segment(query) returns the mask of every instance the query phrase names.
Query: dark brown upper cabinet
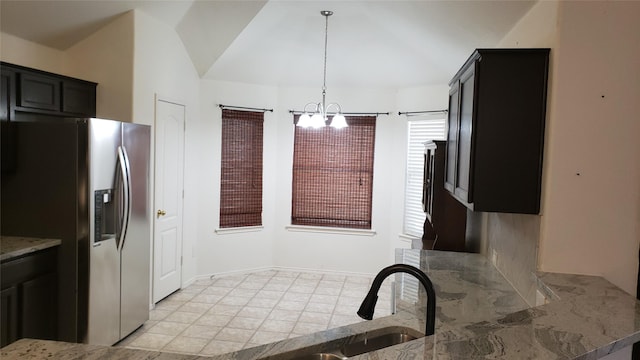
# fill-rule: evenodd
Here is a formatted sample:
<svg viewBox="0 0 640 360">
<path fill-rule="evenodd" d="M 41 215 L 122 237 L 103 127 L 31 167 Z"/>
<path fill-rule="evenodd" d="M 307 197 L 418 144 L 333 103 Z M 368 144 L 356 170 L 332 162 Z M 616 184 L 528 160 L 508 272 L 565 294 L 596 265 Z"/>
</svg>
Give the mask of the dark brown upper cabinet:
<svg viewBox="0 0 640 360">
<path fill-rule="evenodd" d="M 31 114 L 51 115 L 55 117 L 96 117 L 96 83 L 42 71 L 8 63 L 0 62 L 0 133 L 1 137 L 0 146 L 0 173 L 5 174 L 11 173 L 16 167 L 15 121 L 20 121 L 32 116 Z"/>
<path fill-rule="evenodd" d="M 450 81 L 448 129 L 448 139 L 446 150 L 445 188 L 459 201 L 472 211 L 536 214 L 540 212 L 540 205 L 546 100 L 549 59 L 549 49 L 477 49 Z"/>
<path fill-rule="evenodd" d="M 42 110 L 60 111 L 60 101 L 61 85 L 62 81 L 58 78 L 41 74 L 25 72 L 18 73 L 19 83 L 19 93 L 17 106 L 19 107 Z"/>
<path fill-rule="evenodd" d="M 13 120 L 15 113 L 35 113 L 58 116 L 96 117 L 96 83 L 2 62 L 0 66 L 2 74 L 1 112 L 2 120 Z"/>
<path fill-rule="evenodd" d="M 93 83 L 74 81 L 63 81 L 62 86 L 62 92 L 63 96 L 61 102 L 63 113 L 82 115 L 87 115 L 90 117 L 95 117 L 96 111 L 96 85 Z"/>
</svg>

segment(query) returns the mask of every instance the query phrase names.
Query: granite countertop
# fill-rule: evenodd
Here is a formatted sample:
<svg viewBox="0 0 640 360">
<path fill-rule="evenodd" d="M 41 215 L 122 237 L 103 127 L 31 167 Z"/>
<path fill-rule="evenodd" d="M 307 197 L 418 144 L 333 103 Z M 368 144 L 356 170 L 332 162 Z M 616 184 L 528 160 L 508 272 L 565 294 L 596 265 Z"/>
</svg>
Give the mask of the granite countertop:
<svg viewBox="0 0 640 360">
<path fill-rule="evenodd" d="M 61 244 L 61 239 L 32 238 L 28 237 L 8 236 L 0 236 L 0 261 L 4 262 L 24 255 L 56 246 Z"/>
<path fill-rule="evenodd" d="M 544 305 L 531 307 L 521 298 L 491 264 L 481 255 L 434 251 L 400 250 L 396 253 L 397 261 L 419 267 L 427 273 L 434 284 L 437 297 L 436 334 L 352 358 L 353 359 L 532 359 L 597 359 L 640 340 L 640 302 L 601 277 L 550 273 L 532 274 L 531 280 L 545 297 Z M 326 343 L 339 344 L 365 333 L 374 334 L 377 329 L 388 327 L 407 327 L 423 333 L 425 327 L 424 312 L 426 297 L 423 290 L 417 288 L 411 278 L 396 276 L 396 314 L 363 322 L 209 358 L 210 360 L 289 359 L 298 354 L 297 349 L 318 350 Z M 2 349 L 0 357 L 4 359 L 115 359 L 160 359 L 175 360 L 208 358 L 196 356 L 48 341 L 23 339 Z"/>
</svg>

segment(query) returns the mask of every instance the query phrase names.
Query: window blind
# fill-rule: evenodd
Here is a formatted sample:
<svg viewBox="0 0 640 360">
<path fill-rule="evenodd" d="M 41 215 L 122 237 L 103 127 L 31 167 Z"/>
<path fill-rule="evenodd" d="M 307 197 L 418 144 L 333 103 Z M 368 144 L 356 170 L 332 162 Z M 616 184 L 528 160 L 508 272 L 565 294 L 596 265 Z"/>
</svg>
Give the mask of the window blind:
<svg viewBox="0 0 640 360">
<path fill-rule="evenodd" d="M 292 224 L 299 225 L 367 229 L 371 229 L 371 212 L 376 116 L 346 116 L 348 128 L 336 129 L 328 126 L 319 129 L 295 127 L 292 196 Z M 298 119 L 298 115 L 294 116 L 294 124 Z"/>
<path fill-rule="evenodd" d="M 419 294 L 421 286 L 419 280 L 413 276 L 405 273 L 397 273 L 400 277 L 400 299 L 412 302 L 413 303 L 417 303 L 419 299 Z M 411 265 L 417 268 L 420 268 L 420 252 L 414 251 L 402 251 L 402 259 L 401 263 L 404 264 Z"/>
<path fill-rule="evenodd" d="M 222 151 L 221 174 L 220 215 L 220 228 L 229 228 L 262 225 L 262 170 L 263 148 L 263 122 L 264 116 L 263 112 L 242 111 L 222 109 Z"/>
<path fill-rule="evenodd" d="M 423 226 L 426 216 L 422 207 L 422 195 L 424 163 L 424 143 L 428 140 L 446 140 L 446 118 L 444 114 L 437 118 L 432 115 L 427 118 L 422 116 L 409 119 L 408 124 L 408 143 L 407 154 L 405 196 L 404 223 L 404 234 L 422 238 Z"/>
</svg>

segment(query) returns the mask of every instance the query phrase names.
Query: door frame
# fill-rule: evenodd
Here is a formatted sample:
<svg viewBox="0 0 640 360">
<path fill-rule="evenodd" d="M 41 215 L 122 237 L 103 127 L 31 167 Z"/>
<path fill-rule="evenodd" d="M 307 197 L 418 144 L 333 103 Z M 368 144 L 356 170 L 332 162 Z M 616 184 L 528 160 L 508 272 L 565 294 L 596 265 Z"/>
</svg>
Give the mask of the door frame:
<svg viewBox="0 0 640 360">
<path fill-rule="evenodd" d="M 184 126 L 182 134 L 183 139 L 182 144 L 182 189 L 181 206 L 182 214 L 179 220 L 181 226 L 180 243 L 181 258 L 180 265 L 181 270 L 180 281 L 180 285 L 179 289 L 183 288 L 184 282 L 182 271 L 183 265 L 182 259 L 184 252 L 184 243 L 183 239 L 184 231 L 184 189 L 185 167 L 186 132 L 187 116 L 187 107 L 186 102 L 169 97 L 163 96 L 155 92 L 154 97 L 154 109 L 153 150 L 151 162 L 153 165 L 153 185 L 151 191 L 153 192 L 151 212 L 153 221 L 151 223 L 152 243 L 150 247 L 151 257 L 152 261 L 150 263 L 151 283 L 149 296 L 150 302 L 150 309 L 155 307 L 154 293 L 155 277 L 155 242 L 156 238 L 155 225 L 156 218 L 155 213 L 157 208 L 156 193 L 156 166 L 156 133 L 158 118 L 158 102 L 166 102 L 184 107 Z"/>
</svg>

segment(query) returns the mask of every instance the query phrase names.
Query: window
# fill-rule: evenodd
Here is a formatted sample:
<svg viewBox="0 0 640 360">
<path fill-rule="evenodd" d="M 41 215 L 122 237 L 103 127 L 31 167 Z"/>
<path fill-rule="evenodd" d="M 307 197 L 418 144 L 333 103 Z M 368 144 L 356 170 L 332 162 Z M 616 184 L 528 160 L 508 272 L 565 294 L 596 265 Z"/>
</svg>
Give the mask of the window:
<svg viewBox="0 0 640 360">
<path fill-rule="evenodd" d="M 263 146 L 263 112 L 242 111 L 222 109 L 222 152 L 221 175 L 220 216 L 220 228 L 228 228 L 254 226 L 262 226 L 262 168 Z"/>
<path fill-rule="evenodd" d="M 416 116 L 409 119 L 408 124 L 408 141 L 406 173 L 405 200 L 404 225 L 404 234 L 421 238 L 423 231 L 423 227 L 426 216 L 422 207 L 422 194 L 424 162 L 424 142 L 431 140 L 446 140 L 446 114 L 439 114 L 436 118 L 434 115 L 426 116 Z"/>
<path fill-rule="evenodd" d="M 336 129 L 328 126 L 320 129 L 295 127 L 292 196 L 292 225 L 298 225 L 366 229 L 371 229 L 371 211 L 376 116 L 347 116 L 348 128 Z M 294 118 L 297 123 L 298 116 Z"/>
</svg>

